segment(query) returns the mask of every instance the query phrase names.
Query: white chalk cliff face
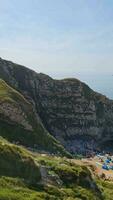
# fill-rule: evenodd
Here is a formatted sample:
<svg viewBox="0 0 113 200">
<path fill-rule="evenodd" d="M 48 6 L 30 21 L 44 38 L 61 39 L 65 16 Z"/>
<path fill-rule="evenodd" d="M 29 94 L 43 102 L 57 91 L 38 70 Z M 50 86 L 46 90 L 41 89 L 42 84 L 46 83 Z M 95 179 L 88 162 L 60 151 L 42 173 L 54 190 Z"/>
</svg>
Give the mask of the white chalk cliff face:
<svg viewBox="0 0 113 200">
<path fill-rule="evenodd" d="M 74 153 L 78 152 L 83 154 L 98 150 L 103 147 L 108 147 L 109 150 L 113 150 L 113 101 L 100 94 L 97 93 L 92 90 L 85 84 L 76 79 L 55 80 L 48 76 L 43 74 L 37 73 L 25 67 L 15 64 L 11 62 L 0 59 L 0 78 L 4 79 L 11 86 L 19 91 L 33 104 L 35 111 L 39 116 L 45 128 L 56 138 L 62 143 L 67 150 Z"/>
</svg>

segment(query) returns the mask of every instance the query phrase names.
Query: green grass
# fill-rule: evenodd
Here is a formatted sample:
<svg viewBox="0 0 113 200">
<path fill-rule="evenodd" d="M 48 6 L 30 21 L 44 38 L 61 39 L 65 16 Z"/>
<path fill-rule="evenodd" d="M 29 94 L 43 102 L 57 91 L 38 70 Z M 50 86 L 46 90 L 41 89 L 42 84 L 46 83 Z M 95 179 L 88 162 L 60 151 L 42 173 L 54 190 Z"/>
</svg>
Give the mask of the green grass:
<svg viewBox="0 0 113 200">
<path fill-rule="evenodd" d="M 1 177 L 0 180 L 0 200 L 37 200 L 48 199 L 52 200 L 51 196 L 50 196 L 44 192 L 39 191 L 35 191 L 28 188 L 20 179 L 16 178 L 5 177 Z"/>
<path fill-rule="evenodd" d="M 72 200 L 76 199 L 81 200 L 113 200 L 113 193 L 112 189 L 113 187 L 113 183 L 105 181 L 103 181 L 93 177 L 91 173 L 87 167 L 74 164 L 71 160 L 64 158 L 52 156 L 33 153 L 20 146 L 14 145 L 8 142 L 2 138 L 0 138 L 0 200 L 41 200 L 45 199 L 50 200 Z M 49 176 L 57 177 L 61 180 L 62 184 L 57 186 L 54 180 L 52 184 L 48 184 L 42 185 L 40 181 L 41 177 L 40 170 L 39 171 L 40 166 L 45 166 L 48 171 Z M 92 188 L 91 184 L 95 184 L 95 188 Z"/>
<path fill-rule="evenodd" d="M 32 125 L 34 131 L 29 131 L 25 130 L 22 126 L 18 124 L 12 123 L 4 116 L 0 116 L 0 135 L 5 138 L 0 137 L 0 200 L 113 200 L 113 183 L 105 181 L 103 181 L 93 177 L 91 173 L 87 167 L 81 166 L 73 163 L 71 160 L 61 157 L 52 156 L 48 155 L 44 155 L 33 153 L 25 149 L 24 147 L 15 145 L 10 142 L 15 141 L 19 141 L 23 145 L 32 147 L 36 143 L 38 146 L 39 150 L 43 150 L 62 155 L 66 156 L 70 156 L 60 144 L 60 143 L 51 136 L 44 128 L 40 122 L 36 120 L 31 104 L 18 92 L 12 88 L 7 85 L 4 81 L 0 80 L 0 103 L 8 102 L 14 106 L 20 106 L 27 115 L 27 119 Z M 40 167 L 44 165 L 49 177 L 53 177 L 53 182 L 44 184 L 41 182 L 41 178 Z M 54 177 L 59 178 L 62 184 L 56 184 Z M 87 92 L 89 92 L 89 88 L 86 87 Z M 10 140 L 9 143 L 6 139 Z"/>
<path fill-rule="evenodd" d="M 4 141 L 0 140 L 0 175 L 2 176 L 19 177 L 25 179 L 28 183 L 30 182 L 31 184 L 34 183 L 36 184 L 40 179 L 40 175 L 39 166 L 34 160 L 30 154 L 30 153 L 25 150 L 24 148 L 16 146 Z"/>
<path fill-rule="evenodd" d="M 63 147 L 54 137 L 49 134 L 43 126 L 39 119 L 38 120 L 31 104 L 25 99 L 23 95 L 22 95 L 17 91 L 5 83 L 6 82 L 0 79 L 0 104 L 5 103 L 7 103 L 15 108 L 19 108 L 20 107 L 23 112 L 26 116 L 26 119 L 31 126 L 32 126 L 33 130 L 31 131 L 26 130 L 23 126 L 14 122 L 10 121 L 10 118 L 5 116 L 2 112 L 2 114 L 0 114 L 0 135 L 7 139 L 11 142 L 13 141 L 17 141 L 21 143 L 20 144 L 33 147 L 35 143 L 37 146 L 38 150 L 42 150 L 57 154 L 68 156 L 70 156 L 70 155 Z"/>
<path fill-rule="evenodd" d="M 74 187 L 76 188 L 63 188 L 65 187 L 60 188 L 60 189 L 54 186 L 45 186 L 41 189 L 37 187 L 37 190 L 30 189 L 25 185 L 20 181 L 22 180 L 6 177 L 1 177 L 0 180 L 0 200 L 92 200 L 100 200 L 100 199 L 96 194 L 89 190 L 81 187 L 79 186 Z"/>
<path fill-rule="evenodd" d="M 0 102 L 6 101 L 11 102 L 17 102 L 15 103 L 19 102 L 23 102 L 28 104 L 29 106 L 29 102 L 22 96 L 24 95 L 22 95 L 14 89 L 7 84 L 6 83 L 6 82 L 1 79 L 0 80 Z"/>
<path fill-rule="evenodd" d="M 104 197 L 104 200 L 113 200 L 113 182 L 111 181 L 105 181 L 100 179 L 99 181 L 97 178 L 97 183 L 101 189 L 102 192 Z"/>
</svg>

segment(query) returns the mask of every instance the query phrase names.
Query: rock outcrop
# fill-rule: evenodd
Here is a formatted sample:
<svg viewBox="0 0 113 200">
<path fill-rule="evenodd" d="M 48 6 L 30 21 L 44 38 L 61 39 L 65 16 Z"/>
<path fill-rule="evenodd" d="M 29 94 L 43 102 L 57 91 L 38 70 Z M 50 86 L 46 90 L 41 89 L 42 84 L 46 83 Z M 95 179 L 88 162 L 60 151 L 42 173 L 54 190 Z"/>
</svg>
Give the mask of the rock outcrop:
<svg viewBox="0 0 113 200">
<path fill-rule="evenodd" d="M 40 118 L 36 112 L 32 104 L 22 95 L 7 84 L 6 83 L 6 82 L 1 79 L 0 80 L 0 136 L 4 137 L 5 138 L 14 143 L 19 143 L 17 144 L 23 145 L 34 151 L 40 151 L 52 153 L 59 155 L 63 155 L 68 156 L 69 154 L 57 140 L 49 134 L 49 133 L 44 127 L 42 123 Z"/>
<path fill-rule="evenodd" d="M 109 150 L 113 150 L 113 101 L 100 94 L 97 93 L 90 89 L 87 85 L 76 79 L 55 80 L 48 76 L 40 73 L 37 73 L 25 67 L 15 64 L 11 62 L 0 59 L 0 78 L 4 79 L 7 83 L 20 92 L 33 104 L 35 110 L 39 116 L 45 128 L 56 138 L 62 143 L 67 150 L 73 153 L 83 153 L 81 154 L 91 153 L 100 149 L 104 147 Z"/>
<path fill-rule="evenodd" d="M 1 116 L 2 114 L 6 117 L 7 117 L 12 121 L 17 123 L 23 126 L 26 130 L 33 131 L 32 127 L 28 122 L 26 118 L 27 118 L 26 114 L 22 111 L 22 109 L 17 106 L 14 106 L 14 104 L 3 102 L 5 103 L 0 104 L 0 112 Z"/>
</svg>

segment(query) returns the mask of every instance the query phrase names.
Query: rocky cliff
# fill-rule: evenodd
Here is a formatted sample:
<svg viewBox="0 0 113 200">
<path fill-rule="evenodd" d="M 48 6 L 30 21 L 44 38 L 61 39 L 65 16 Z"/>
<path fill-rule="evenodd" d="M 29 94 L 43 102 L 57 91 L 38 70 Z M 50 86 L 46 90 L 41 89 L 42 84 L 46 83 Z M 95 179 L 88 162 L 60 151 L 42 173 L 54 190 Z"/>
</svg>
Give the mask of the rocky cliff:
<svg viewBox="0 0 113 200">
<path fill-rule="evenodd" d="M 39 116 L 38 115 L 35 110 L 31 103 L 22 95 L 11 87 L 4 81 L 0 79 L 0 136 L 2 136 L 12 142 L 17 144 L 26 146 L 32 150 L 44 152 L 48 152 L 56 154 L 64 155 L 68 156 L 69 155 L 57 140 L 49 134 L 49 133 L 44 127 Z"/>
<path fill-rule="evenodd" d="M 48 76 L 40 73 L 37 73 L 27 68 L 2 59 L 0 59 L 0 78 L 4 79 L 9 85 L 16 89 L 23 94 L 26 99 L 32 104 L 36 112 L 39 116 L 44 126 L 47 130 L 52 135 L 60 141 L 68 151 L 75 153 L 90 153 L 101 148 L 107 148 L 112 151 L 113 147 L 113 101 L 100 94 L 97 93 L 92 90 L 85 84 L 76 79 L 55 80 Z"/>
</svg>

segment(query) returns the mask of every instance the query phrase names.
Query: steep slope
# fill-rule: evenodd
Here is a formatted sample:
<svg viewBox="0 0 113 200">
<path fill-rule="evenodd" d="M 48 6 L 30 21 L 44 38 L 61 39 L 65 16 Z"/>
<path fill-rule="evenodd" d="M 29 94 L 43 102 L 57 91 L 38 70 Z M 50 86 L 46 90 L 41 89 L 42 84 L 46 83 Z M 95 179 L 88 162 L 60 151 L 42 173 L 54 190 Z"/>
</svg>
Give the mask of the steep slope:
<svg viewBox="0 0 113 200">
<path fill-rule="evenodd" d="M 41 180 L 41 176 L 38 164 L 35 163 L 31 155 L 30 156 L 30 152 L 27 152 L 24 148 L 20 147 L 17 146 L 12 144 L 1 138 L 0 139 L 0 176 L 18 177 L 22 178 L 27 182 L 31 184 L 35 183 Z"/>
<path fill-rule="evenodd" d="M 0 80 L 0 135 L 9 140 L 13 142 L 15 142 L 19 144 L 26 145 L 24 146 L 35 148 L 35 150 L 43 150 L 58 154 L 68 155 L 64 149 L 60 144 L 60 143 L 55 140 L 45 129 L 42 124 L 40 119 L 33 108 L 33 106 L 18 92 L 9 86 L 2 80 Z"/>
<path fill-rule="evenodd" d="M 41 199 L 59 200 L 72 199 L 99 200 L 103 199 L 103 195 L 90 171 L 86 167 L 77 165 L 70 161 L 59 157 L 43 156 L 39 154 L 34 154 L 24 148 L 18 146 L 10 143 L 0 137 L 0 199 L 11 200 L 37 200 Z"/>
<path fill-rule="evenodd" d="M 48 76 L 43 74 L 39 74 L 25 67 L 0 59 L 0 77 L 23 94 L 34 106 L 37 113 L 40 117 L 43 123 L 47 130 L 61 142 L 65 147 L 68 151 L 75 153 L 80 153 L 87 154 L 100 149 L 101 148 L 106 147 L 110 150 L 113 150 L 113 102 L 104 96 L 93 91 L 85 84 L 76 79 L 54 80 Z"/>
</svg>

